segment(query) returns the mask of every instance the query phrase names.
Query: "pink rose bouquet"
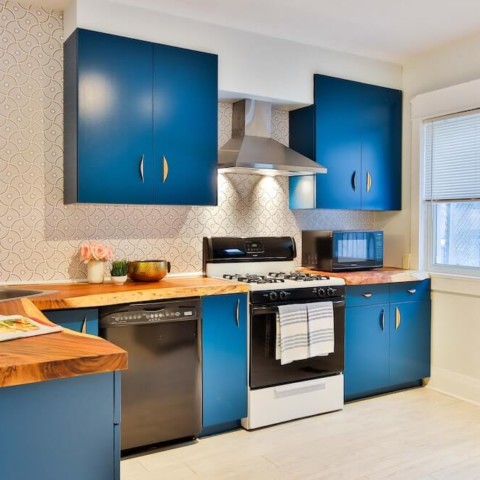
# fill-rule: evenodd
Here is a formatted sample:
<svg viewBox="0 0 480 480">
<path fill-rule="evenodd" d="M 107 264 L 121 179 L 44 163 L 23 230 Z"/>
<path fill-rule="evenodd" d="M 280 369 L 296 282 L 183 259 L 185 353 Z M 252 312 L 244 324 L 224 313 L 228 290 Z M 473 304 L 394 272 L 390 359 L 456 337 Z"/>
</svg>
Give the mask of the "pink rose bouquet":
<svg viewBox="0 0 480 480">
<path fill-rule="evenodd" d="M 111 248 L 99 242 L 95 241 L 85 242 L 81 244 L 79 253 L 81 259 L 83 263 L 87 264 L 91 260 L 109 261 L 112 257 L 112 252 Z"/>
</svg>

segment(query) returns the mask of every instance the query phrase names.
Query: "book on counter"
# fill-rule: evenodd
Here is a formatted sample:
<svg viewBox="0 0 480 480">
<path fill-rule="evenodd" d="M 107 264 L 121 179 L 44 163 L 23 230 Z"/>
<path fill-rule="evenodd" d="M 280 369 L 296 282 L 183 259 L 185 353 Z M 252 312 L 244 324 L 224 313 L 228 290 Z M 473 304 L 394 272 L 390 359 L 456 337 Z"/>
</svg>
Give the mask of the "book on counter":
<svg viewBox="0 0 480 480">
<path fill-rule="evenodd" d="M 14 339 L 34 336 L 52 333 L 61 331 L 64 329 L 59 326 L 52 326 L 43 324 L 39 321 L 20 315 L 0 315 L 0 342 Z"/>
</svg>

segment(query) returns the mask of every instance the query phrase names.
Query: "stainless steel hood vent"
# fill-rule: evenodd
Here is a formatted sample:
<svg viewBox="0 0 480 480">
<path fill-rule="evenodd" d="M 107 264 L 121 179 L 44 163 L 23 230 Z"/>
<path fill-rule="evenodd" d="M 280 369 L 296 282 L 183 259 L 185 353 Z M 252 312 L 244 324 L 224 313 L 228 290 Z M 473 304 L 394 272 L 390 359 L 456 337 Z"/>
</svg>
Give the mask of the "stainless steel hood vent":
<svg viewBox="0 0 480 480">
<path fill-rule="evenodd" d="M 219 149 L 219 162 L 218 171 L 228 173 L 241 173 L 271 175 L 310 175 L 327 172 L 326 168 L 271 138 L 271 103 L 254 100 L 243 100 L 233 104 L 232 131 L 232 138 Z"/>
</svg>

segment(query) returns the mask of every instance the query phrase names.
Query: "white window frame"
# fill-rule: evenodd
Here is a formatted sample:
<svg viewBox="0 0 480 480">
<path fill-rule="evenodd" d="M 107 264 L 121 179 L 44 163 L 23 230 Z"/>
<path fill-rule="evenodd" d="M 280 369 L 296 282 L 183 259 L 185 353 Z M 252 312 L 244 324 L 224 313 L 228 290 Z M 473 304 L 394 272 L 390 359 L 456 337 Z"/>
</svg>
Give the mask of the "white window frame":
<svg viewBox="0 0 480 480">
<path fill-rule="evenodd" d="M 424 122 L 436 118 L 468 111 L 480 108 L 480 79 L 470 82 L 419 95 L 413 98 L 411 102 L 412 136 L 412 147 L 411 154 L 412 158 L 411 179 L 412 202 L 411 225 L 412 264 L 417 265 L 420 269 L 435 273 L 469 277 L 480 277 L 480 268 L 466 267 L 442 266 L 433 264 L 431 252 L 433 247 L 432 238 L 433 227 L 432 223 L 433 217 L 432 212 L 426 212 L 431 207 L 426 208 L 423 201 L 424 169 Z"/>
</svg>

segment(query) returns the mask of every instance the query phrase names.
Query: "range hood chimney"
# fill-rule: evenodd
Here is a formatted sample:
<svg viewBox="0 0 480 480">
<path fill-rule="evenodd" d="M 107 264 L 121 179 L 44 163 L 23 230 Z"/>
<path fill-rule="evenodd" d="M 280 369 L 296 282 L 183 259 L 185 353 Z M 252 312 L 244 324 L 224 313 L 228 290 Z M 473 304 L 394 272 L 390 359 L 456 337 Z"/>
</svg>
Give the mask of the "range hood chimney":
<svg viewBox="0 0 480 480">
<path fill-rule="evenodd" d="M 219 163 L 218 168 L 219 172 L 232 173 L 241 173 L 271 175 L 310 175 L 327 172 L 326 168 L 271 138 L 271 103 L 249 99 L 239 101 L 233 104 L 232 131 L 232 138 L 219 149 Z"/>
</svg>

